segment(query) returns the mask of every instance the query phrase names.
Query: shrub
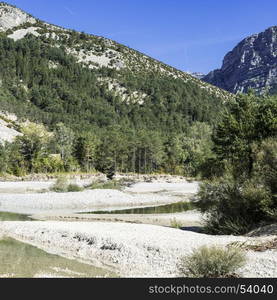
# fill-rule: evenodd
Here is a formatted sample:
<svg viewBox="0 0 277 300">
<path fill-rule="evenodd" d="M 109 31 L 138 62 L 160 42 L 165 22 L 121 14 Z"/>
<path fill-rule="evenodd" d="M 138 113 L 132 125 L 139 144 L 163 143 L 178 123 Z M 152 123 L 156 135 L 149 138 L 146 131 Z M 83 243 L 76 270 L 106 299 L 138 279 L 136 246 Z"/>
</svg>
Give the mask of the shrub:
<svg viewBox="0 0 277 300">
<path fill-rule="evenodd" d="M 202 183 L 197 198 L 196 206 L 201 209 L 201 211 L 207 213 L 206 230 L 211 233 L 218 234 L 244 234 L 252 229 L 261 222 L 270 221 L 273 217 L 267 212 L 271 212 L 274 207 L 274 203 L 273 198 L 269 190 L 265 187 L 249 180 L 242 183 L 237 182 L 230 178 L 225 178 L 218 181 Z"/>
<path fill-rule="evenodd" d="M 226 167 L 224 162 L 220 161 L 213 157 L 214 158 L 209 158 L 204 161 L 199 167 L 199 171 L 202 179 L 210 179 L 223 176 L 225 171 Z"/>
<path fill-rule="evenodd" d="M 209 247 L 204 246 L 193 251 L 192 255 L 182 258 L 178 266 L 179 271 L 183 276 L 197 278 L 218 278 L 234 276 L 234 274 L 238 268 L 242 267 L 246 261 L 245 255 L 240 249 L 236 248 L 226 248 L 226 249 L 216 246 Z"/>
<path fill-rule="evenodd" d="M 119 190 L 123 187 L 122 186 L 120 181 L 110 180 L 106 182 L 93 182 L 90 186 L 89 184 L 88 188 L 93 189 L 115 189 Z"/>
<path fill-rule="evenodd" d="M 61 176 L 59 177 L 58 177 L 55 183 L 50 189 L 51 191 L 58 192 L 76 192 L 83 191 L 84 189 L 84 188 L 79 186 L 76 184 L 69 184 L 67 177 Z"/>
<path fill-rule="evenodd" d="M 224 218 L 215 211 L 209 214 L 204 227 L 203 232 L 207 233 L 208 234 L 217 234 L 215 235 L 226 234 L 239 235 L 244 234 L 250 231 L 257 226 L 254 225 L 256 224 L 251 223 L 247 223 L 247 221 L 239 217 L 230 217 Z"/>
<path fill-rule="evenodd" d="M 257 180 L 265 185 L 270 189 L 273 194 L 277 193 L 277 150 L 276 152 L 277 146 L 277 138 L 268 138 L 263 141 L 260 145 L 256 143 L 252 145 L 252 149 L 254 160 L 254 175 Z"/>
<path fill-rule="evenodd" d="M 47 173 L 47 172 L 51 173 L 63 171 L 64 165 L 62 160 L 60 156 L 58 155 L 50 155 L 47 157 L 40 157 L 36 159 L 32 160 L 33 170 L 33 171 L 38 173 L 40 172 Z"/>
<path fill-rule="evenodd" d="M 67 192 L 68 184 L 68 179 L 64 176 L 59 176 L 56 180 L 56 182 L 51 186 L 50 190 L 56 192 Z"/>
<path fill-rule="evenodd" d="M 70 192 L 79 192 L 84 190 L 84 188 L 76 184 L 69 184 L 67 188 L 67 191 Z"/>
</svg>

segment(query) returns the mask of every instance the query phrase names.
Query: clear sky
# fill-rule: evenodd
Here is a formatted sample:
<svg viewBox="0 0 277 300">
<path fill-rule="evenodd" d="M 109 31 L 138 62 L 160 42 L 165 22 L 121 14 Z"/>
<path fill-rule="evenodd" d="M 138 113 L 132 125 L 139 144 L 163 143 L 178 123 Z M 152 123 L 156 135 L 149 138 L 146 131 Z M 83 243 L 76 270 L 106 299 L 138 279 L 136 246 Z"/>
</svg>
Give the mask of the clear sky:
<svg viewBox="0 0 277 300">
<path fill-rule="evenodd" d="M 221 66 L 224 55 L 234 47 L 241 39 L 252 34 L 260 32 L 273 25 L 277 25 L 277 0 L 46 0 L 6 0 L 7 3 L 13 4 L 27 11 L 33 15 L 45 21 L 65 27 L 110 38 L 149 55 L 152 57 L 185 71 L 198 71 L 206 73 Z"/>
</svg>

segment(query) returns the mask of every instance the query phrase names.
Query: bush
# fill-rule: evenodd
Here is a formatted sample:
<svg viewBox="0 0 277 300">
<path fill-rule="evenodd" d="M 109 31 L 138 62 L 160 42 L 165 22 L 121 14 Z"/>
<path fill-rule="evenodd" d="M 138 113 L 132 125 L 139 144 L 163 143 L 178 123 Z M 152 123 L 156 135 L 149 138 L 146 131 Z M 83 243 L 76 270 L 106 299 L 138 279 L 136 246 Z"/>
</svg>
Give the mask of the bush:
<svg viewBox="0 0 277 300">
<path fill-rule="evenodd" d="M 67 192 L 68 183 L 68 179 L 64 176 L 61 176 L 57 178 L 55 184 L 51 186 L 50 190 L 56 192 Z"/>
<path fill-rule="evenodd" d="M 256 143 L 252 145 L 252 149 L 254 160 L 254 175 L 257 180 L 269 188 L 273 194 L 277 193 L 277 150 L 276 152 L 277 146 L 277 138 L 268 138 L 263 141 L 260 145 Z"/>
<path fill-rule="evenodd" d="M 59 155 L 50 155 L 47 157 L 45 157 L 32 160 L 33 170 L 35 172 L 40 173 L 38 172 L 49 173 L 53 173 L 63 171 L 64 167 L 63 161 Z"/>
<path fill-rule="evenodd" d="M 220 161 L 215 158 L 207 158 L 199 167 L 199 173 L 201 174 L 201 178 L 203 179 L 207 179 L 218 178 L 224 175 L 224 174 L 226 167 L 224 162 Z"/>
<path fill-rule="evenodd" d="M 182 258 L 178 266 L 180 274 L 186 277 L 201 278 L 216 278 L 229 277 L 234 276 L 237 269 L 243 266 L 246 261 L 245 255 L 240 249 L 236 248 L 227 248 L 225 249 L 220 247 L 214 246 L 210 247 L 204 246 L 198 249 L 197 249 L 189 256 Z"/>
<path fill-rule="evenodd" d="M 110 180 L 106 182 L 93 182 L 90 186 L 89 184 L 88 188 L 93 189 L 113 189 L 120 190 L 122 187 L 122 185 L 120 181 Z"/>
<path fill-rule="evenodd" d="M 258 225 L 259 223 L 272 220 L 272 216 L 267 212 L 271 212 L 274 207 L 274 203 L 273 198 L 269 190 L 265 187 L 249 180 L 243 183 L 239 183 L 230 178 L 226 178 L 218 181 L 203 183 L 200 188 L 197 198 L 196 206 L 202 210 L 200 211 L 207 213 L 206 230 L 211 233 L 218 234 L 243 234 L 249 231 Z"/>
<path fill-rule="evenodd" d="M 76 192 L 83 191 L 83 187 L 81 187 L 75 184 L 69 184 L 68 180 L 65 176 L 62 176 L 58 177 L 55 183 L 50 189 L 51 191 L 63 193 L 61 192 Z"/>
<path fill-rule="evenodd" d="M 84 188 L 76 184 L 69 184 L 67 188 L 67 191 L 70 192 L 79 192 L 84 190 Z"/>
</svg>

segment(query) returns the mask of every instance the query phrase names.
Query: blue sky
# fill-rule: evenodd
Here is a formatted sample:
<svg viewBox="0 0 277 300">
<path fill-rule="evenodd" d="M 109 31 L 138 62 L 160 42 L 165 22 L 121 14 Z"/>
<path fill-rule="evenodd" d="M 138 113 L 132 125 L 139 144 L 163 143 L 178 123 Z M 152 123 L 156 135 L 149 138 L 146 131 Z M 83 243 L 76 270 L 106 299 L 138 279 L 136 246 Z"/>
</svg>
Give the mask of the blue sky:
<svg viewBox="0 0 277 300">
<path fill-rule="evenodd" d="M 277 0 L 271 0 L 77 0 L 5 0 L 23 9 L 45 21 L 65 27 L 110 38 L 149 55 L 166 63 L 185 71 L 198 71 L 206 73 L 221 66 L 224 55 L 234 47 L 241 39 L 254 33 L 258 33 L 273 25 L 277 25 Z"/>
</svg>

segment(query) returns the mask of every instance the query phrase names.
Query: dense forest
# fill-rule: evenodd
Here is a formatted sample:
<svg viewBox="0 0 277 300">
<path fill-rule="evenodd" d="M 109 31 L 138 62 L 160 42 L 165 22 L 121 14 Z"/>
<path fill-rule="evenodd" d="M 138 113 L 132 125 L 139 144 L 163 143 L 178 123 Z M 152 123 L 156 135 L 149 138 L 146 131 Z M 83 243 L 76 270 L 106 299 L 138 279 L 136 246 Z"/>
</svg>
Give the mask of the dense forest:
<svg viewBox="0 0 277 300">
<path fill-rule="evenodd" d="M 78 63 L 75 57 L 68 55 L 63 47 L 54 47 L 42 40 L 30 35 L 16 42 L 2 34 L 0 41 L 1 80 L 0 99 L 1 110 L 16 114 L 21 122 L 27 120 L 37 124 L 22 125 L 17 129 L 25 134 L 10 145 L 1 146 L 1 172 L 19 175 L 31 172 L 57 172 L 62 171 L 91 170 L 147 173 L 156 172 L 164 172 L 194 176 L 198 174 L 204 161 L 212 156 L 210 136 L 219 112 L 223 107 L 223 100 L 198 87 L 194 82 L 185 82 L 180 79 L 160 74 L 132 72 L 127 69 L 117 70 L 106 68 L 89 69 Z M 142 102 L 134 101 L 125 101 L 115 93 L 99 82 L 99 78 L 117 78 L 128 92 L 136 91 L 147 95 Z M 57 66 L 53 68 L 49 67 L 49 62 Z M 8 156 L 12 161 L 6 162 Z M 82 38 L 81 33 L 78 38 Z"/>
</svg>

